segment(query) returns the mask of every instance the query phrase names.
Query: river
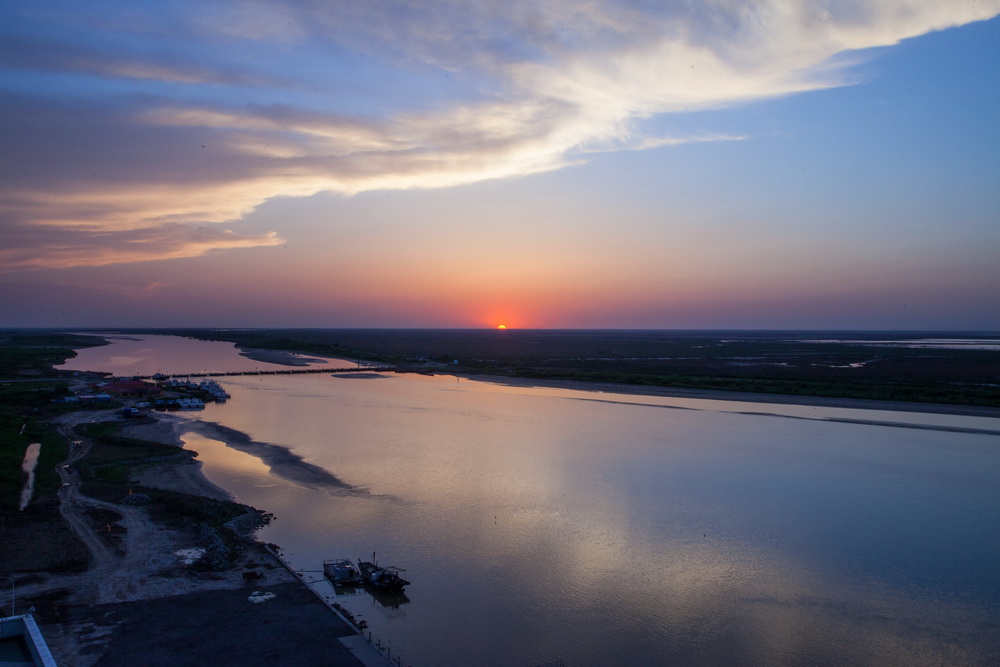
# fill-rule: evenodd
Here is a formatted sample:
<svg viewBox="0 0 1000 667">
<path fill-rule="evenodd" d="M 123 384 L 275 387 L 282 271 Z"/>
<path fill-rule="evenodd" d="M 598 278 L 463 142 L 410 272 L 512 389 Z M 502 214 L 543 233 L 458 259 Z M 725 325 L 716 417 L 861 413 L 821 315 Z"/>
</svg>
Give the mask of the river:
<svg viewBox="0 0 1000 667">
<path fill-rule="evenodd" d="M 927 664 L 991 664 L 1000 653 L 1000 577 L 996 563 L 1000 548 L 1000 419 L 666 398 L 489 383 L 447 376 L 385 374 L 220 377 L 233 399 L 194 416 L 207 425 L 184 434 L 185 446 L 198 452 L 207 476 L 243 502 L 276 514 L 277 519 L 259 533 L 324 593 L 367 622 L 372 633 L 410 665 L 594 665 Z M 144 335 L 83 351 L 65 367 L 122 374 L 249 370 L 271 366 L 239 356 L 233 345 Z M 379 562 L 407 568 L 405 598 L 377 599 L 362 589 L 339 592 L 321 581 L 323 559 L 370 557 L 374 551 Z"/>
</svg>

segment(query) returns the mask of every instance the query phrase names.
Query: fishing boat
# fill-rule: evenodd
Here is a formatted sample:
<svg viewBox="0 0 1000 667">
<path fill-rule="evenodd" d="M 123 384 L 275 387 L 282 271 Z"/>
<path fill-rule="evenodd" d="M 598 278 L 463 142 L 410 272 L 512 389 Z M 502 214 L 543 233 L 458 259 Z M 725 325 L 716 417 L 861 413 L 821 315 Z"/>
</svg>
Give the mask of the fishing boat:
<svg viewBox="0 0 1000 667">
<path fill-rule="evenodd" d="M 338 560 L 324 561 L 323 566 L 324 575 L 336 586 L 343 586 L 361 583 L 361 574 L 350 559 L 340 559 Z"/>
<path fill-rule="evenodd" d="M 393 566 L 383 567 L 374 562 L 368 561 L 361 561 L 359 558 L 358 565 L 362 580 L 365 584 L 382 591 L 401 591 L 403 587 L 410 583 L 401 576 L 401 573 L 406 571 Z"/>
</svg>

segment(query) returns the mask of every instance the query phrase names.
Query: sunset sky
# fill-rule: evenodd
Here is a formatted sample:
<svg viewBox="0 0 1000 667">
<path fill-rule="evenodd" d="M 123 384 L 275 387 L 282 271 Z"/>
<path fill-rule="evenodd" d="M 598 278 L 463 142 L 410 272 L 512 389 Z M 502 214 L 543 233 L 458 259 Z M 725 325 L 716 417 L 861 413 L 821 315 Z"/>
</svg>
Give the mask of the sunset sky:
<svg viewBox="0 0 1000 667">
<path fill-rule="evenodd" d="M 435 327 L 877 329 L 1000 330 L 1000 0 L 892 0 L 520 1 L 54 1 L 0 4 L 0 326 Z"/>
</svg>

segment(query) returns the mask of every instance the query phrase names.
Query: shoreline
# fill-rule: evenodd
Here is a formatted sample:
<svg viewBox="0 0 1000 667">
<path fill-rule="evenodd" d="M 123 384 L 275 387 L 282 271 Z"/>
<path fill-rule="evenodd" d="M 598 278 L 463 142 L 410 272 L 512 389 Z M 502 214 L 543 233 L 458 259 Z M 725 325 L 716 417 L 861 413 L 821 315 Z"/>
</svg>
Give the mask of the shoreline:
<svg viewBox="0 0 1000 667">
<path fill-rule="evenodd" d="M 806 396 L 644 386 L 571 380 L 541 380 L 451 372 L 438 374 L 487 383 L 515 387 L 533 387 L 563 389 L 600 395 L 615 394 L 631 396 L 646 396 L 754 404 L 795 405 L 846 409 L 995 418 L 1000 418 L 1000 408 L 845 398 Z M 137 469 L 132 480 L 142 485 L 220 500 L 234 501 L 232 493 L 210 481 L 204 473 L 202 462 L 195 457 L 190 463 L 152 463 Z M 181 434 L 188 431 L 219 437 L 215 431 L 227 430 L 215 424 L 179 418 L 167 413 L 150 413 L 150 421 L 124 424 L 121 431 L 124 436 L 185 448 Z M 362 490 L 351 488 L 330 473 L 317 481 L 315 471 L 306 470 L 297 475 L 278 475 L 298 482 L 305 473 L 305 480 L 327 486 L 341 493 L 366 495 Z M 266 451 L 273 446 L 262 443 L 249 442 L 236 447 L 265 460 L 269 458 Z M 294 469 L 297 461 L 283 461 Z"/>
<path fill-rule="evenodd" d="M 614 394 L 630 396 L 645 396 L 753 404 L 791 405 L 920 414 L 933 414 L 993 418 L 1000 418 L 1000 408 L 845 398 L 806 396 L 644 386 L 571 380 L 541 380 L 451 372 L 437 373 L 486 383 L 516 387 L 533 387 L 563 389 L 600 395 Z M 210 422 L 206 423 L 197 418 L 190 420 L 159 412 L 150 414 L 151 421 L 123 425 L 122 435 L 183 448 L 182 432 L 192 432 L 226 441 L 226 445 L 256 456 L 273 467 L 277 464 L 283 473 L 271 472 L 297 483 L 317 484 L 348 495 L 368 495 L 363 489 L 354 489 L 326 470 L 298 469 L 302 463 L 286 452 L 272 451 L 276 446 L 249 440 L 246 435 Z M 230 492 L 212 482 L 205 476 L 201 461 L 196 458 L 189 464 L 155 463 L 142 467 L 134 477 L 135 482 L 148 486 L 221 500 L 235 500 Z M 235 446 L 229 439 L 238 436 Z"/>
<path fill-rule="evenodd" d="M 448 370 L 437 366 L 425 369 L 431 373 L 512 386 L 560 388 L 599 393 L 613 393 L 640 396 L 654 396 L 689 399 L 841 408 L 850 409 L 1000 418 L 1000 407 L 976 406 L 946 403 L 933 403 L 790 394 L 781 394 L 667 387 L 618 383 L 608 383 L 584 380 L 536 379 Z M 292 350 L 249 347 L 233 343 L 239 354 L 251 360 L 292 367 L 316 366 L 337 361 L 357 364 L 357 360 L 303 353 Z M 407 373 L 413 371 L 387 367 L 386 372 Z"/>
<path fill-rule="evenodd" d="M 47 643 L 59 663 L 87 667 L 97 664 L 123 664 L 142 654 L 158 665 L 180 660 L 186 664 L 233 661 L 248 663 L 274 651 L 275 644 L 287 643 L 280 654 L 291 662 L 355 667 L 388 663 L 359 636 L 359 631 L 331 607 L 320 593 L 310 587 L 263 541 L 253 535 L 243 536 L 244 547 L 235 553 L 232 568 L 216 571 L 194 571 L 186 566 L 186 552 L 202 550 L 202 537 L 188 528 L 159 523 L 146 515 L 146 509 L 87 498 L 77 501 L 121 515 L 116 523 L 122 526 L 120 547 L 92 549 L 85 572 L 28 574 L 34 581 L 18 585 L 21 602 L 59 610 L 40 612 L 39 624 Z M 216 500 L 238 502 L 232 494 L 208 480 L 197 457 L 140 464 L 131 469 L 131 483 Z M 184 448 L 181 436 L 189 420 L 166 413 L 153 413 L 148 421 L 121 420 L 121 436 Z M 113 410 L 66 421 L 67 426 L 107 418 Z M 64 591 L 74 591 L 64 602 L 50 602 L 44 597 Z M 163 634 L 186 637 L 183 647 L 163 639 Z M 222 644 L 216 639 L 222 632 L 227 640 Z"/>
<path fill-rule="evenodd" d="M 210 481 L 204 474 L 202 461 L 196 458 L 189 463 L 165 462 L 137 466 L 133 473 L 132 481 L 141 485 L 224 501 L 234 501 L 234 495 Z M 123 436 L 184 448 L 180 433 L 182 421 L 165 413 L 153 413 L 150 417 L 156 421 L 127 424 L 122 427 L 121 432 Z"/>
<path fill-rule="evenodd" d="M 542 380 L 495 375 L 454 372 L 440 372 L 438 374 L 491 383 L 519 387 L 557 388 L 589 392 L 702 400 L 827 407 L 861 410 L 869 410 L 1000 418 L 1000 408 L 940 403 L 929 403 L 801 395 L 742 392 L 718 390 L 663 387 L 589 381 L 552 379 Z"/>
</svg>

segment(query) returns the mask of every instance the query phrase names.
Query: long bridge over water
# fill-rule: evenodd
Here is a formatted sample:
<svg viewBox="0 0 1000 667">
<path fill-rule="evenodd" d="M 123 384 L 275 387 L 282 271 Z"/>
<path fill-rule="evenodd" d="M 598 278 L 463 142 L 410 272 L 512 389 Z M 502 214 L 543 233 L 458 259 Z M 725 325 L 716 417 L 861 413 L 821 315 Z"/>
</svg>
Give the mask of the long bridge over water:
<svg viewBox="0 0 1000 667">
<path fill-rule="evenodd" d="M 143 380 L 162 380 L 188 378 L 198 378 L 238 376 L 273 375 L 313 374 L 325 373 L 330 374 L 368 372 L 396 372 L 398 367 L 390 366 L 356 366 L 344 368 L 320 368 L 314 367 L 306 368 L 272 369 L 245 371 L 204 371 L 192 373 L 175 373 L 167 374 L 159 373 L 152 375 L 137 375 L 132 377 Z"/>
</svg>

